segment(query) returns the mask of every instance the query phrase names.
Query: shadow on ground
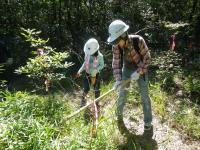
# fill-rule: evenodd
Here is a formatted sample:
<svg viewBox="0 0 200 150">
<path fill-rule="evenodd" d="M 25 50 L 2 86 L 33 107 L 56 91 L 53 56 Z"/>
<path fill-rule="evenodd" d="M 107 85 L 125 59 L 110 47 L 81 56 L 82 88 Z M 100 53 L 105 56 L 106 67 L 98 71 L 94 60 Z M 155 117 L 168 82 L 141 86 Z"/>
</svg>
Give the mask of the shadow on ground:
<svg viewBox="0 0 200 150">
<path fill-rule="evenodd" d="M 132 133 L 127 129 L 126 133 L 124 135 L 126 138 L 126 142 L 122 144 L 118 145 L 118 150 L 157 150 L 158 148 L 157 142 L 153 139 L 152 140 L 153 132 L 153 128 L 152 126 L 151 130 L 145 130 L 142 135 L 137 135 L 133 133 Z"/>
</svg>

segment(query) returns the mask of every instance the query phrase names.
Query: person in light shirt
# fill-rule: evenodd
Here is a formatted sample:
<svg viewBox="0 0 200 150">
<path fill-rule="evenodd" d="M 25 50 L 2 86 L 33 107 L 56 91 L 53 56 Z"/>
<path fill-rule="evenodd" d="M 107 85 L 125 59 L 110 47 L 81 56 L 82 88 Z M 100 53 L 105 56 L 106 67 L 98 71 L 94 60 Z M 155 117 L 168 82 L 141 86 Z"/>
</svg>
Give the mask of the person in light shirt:
<svg viewBox="0 0 200 150">
<path fill-rule="evenodd" d="M 81 100 L 81 107 L 85 106 L 87 101 L 86 98 L 86 96 L 89 91 L 91 86 L 95 89 L 94 90 L 95 98 L 98 98 L 100 95 L 100 90 L 101 72 L 104 67 L 104 59 L 102 54 L 99 49 L 99 45 L 98 41 L 94 38 L 91 38 L 86 42 L 84 46 L 84 50 L 85 56 L 84 61 L 77 73 L 77 77 L 79 77 L 83 74 L 81 73 L 84 72 L 83 77 L 83 92 Z M 99 109 L 99 105 L 100 104 L 96 103 L 97 108 Z"/>
</svg>

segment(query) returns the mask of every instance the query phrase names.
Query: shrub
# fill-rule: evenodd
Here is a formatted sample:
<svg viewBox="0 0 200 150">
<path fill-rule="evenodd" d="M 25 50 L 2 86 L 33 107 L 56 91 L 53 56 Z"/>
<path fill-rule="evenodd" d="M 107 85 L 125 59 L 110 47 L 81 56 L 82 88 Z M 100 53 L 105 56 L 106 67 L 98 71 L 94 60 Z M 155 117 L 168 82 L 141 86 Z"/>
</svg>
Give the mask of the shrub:
<svg viewBox="0 0 200 150">
<path fill-rule="evenodd" d="M 157 66 L 159 68 L 156 72 L 157 74 L 156 78 L 162 83 L 162 86 L 164 89 L 171 90 L 171 87 L 174 87 L 174 83 L 173 79 L 175 74 L 180 72 L 181 70 L 181 56 L 177 53 L 174 51 L 163 51 L 165 52 L 161 52 L 161 54 L 154 57 L 152 61 L 152 65 Z"/>
<path fill-rule="evenodd" d="M 32 47 L 38 48 L 37 49 L 37 56 L 33 58 L 30 58 L 25 66 L 21 66 L 15 71 L 20 74 L 24 73 L 25 74 L 29 77 L 35 79 L 42 80 L 43 85 L 45 85 L 47 92 L 49 89 L 50 83 L 52 83 L 52 81 L 59 80 L 60 80 L 66 77 L 63 75 L 65 74 L 60 71 L 62 69 L 66 69 L 74 64 L 70 63 L 72 62 L 67 62 L 66 60 L 69 56 L 70 55 L 66 52 L 57 52 L 57 50 L 49 46 L 45 46 L 48 41 L 49 40 L 44 40 L 38 37 L 38 34 L 40 34 L 40 32 L 36 32 L 33 28 L 33 30 L 27 29 L 29 30 L 22 29 L 22 34 L 26 39 L 26 41 L 30 42 Z"/>
</svg>

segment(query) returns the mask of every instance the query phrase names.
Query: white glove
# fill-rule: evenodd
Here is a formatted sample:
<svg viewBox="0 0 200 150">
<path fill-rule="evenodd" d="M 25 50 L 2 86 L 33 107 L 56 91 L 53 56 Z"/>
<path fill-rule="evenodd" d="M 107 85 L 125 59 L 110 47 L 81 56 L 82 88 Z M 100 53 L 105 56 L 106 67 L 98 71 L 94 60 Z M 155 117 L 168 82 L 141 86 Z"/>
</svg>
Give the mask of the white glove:
<svg viewBox="0 0 200 150">
<path fill-rule="evenodd" d="M 8 58 L 6 62 L 7 65 L 12 65 L 13 63 L 13 58 Z"/>
<path fill-rule="evenodd" d="M 115 90 L 119 90 L 119 89 L 121 85 L 121 81 L 116 81 L 114 84 L 113 89 Z"/>
<path fill-rule="evenodd" d="M 140 75 L 139 74 L 136 70 L 135 72 L 131 74 L 131 79 L 134 80 L 138 80 Z"/>
</svg>

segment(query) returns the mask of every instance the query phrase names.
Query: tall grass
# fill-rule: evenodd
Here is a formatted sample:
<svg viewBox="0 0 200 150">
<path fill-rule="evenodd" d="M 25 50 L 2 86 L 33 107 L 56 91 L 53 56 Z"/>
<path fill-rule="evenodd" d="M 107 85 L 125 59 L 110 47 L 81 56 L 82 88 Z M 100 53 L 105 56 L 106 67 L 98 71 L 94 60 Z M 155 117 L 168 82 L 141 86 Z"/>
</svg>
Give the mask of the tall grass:
<svg viewBox="0 0 200 150">
<path fill-rule="evenodd" d="M 1 109 L 1 118 L 0 122 L 2 127 L 0 133 L 0 139 L 1 149 L 46 149 L 55 148 L 54 140 L 58 138 L 60 134 L 60 128 L 63 124 L 62 119 L 62 114 L 68 111 L 64 106 L 63 101 L 55 100 L 53 96 L 45 97 L 35 95 L 31 95 L 25 92 L 17 92 L 13 94 L 5 93 L 7 101 L 0 103 Z"/>
<path fill-rule="evenodd" d="M 90 131 L 92 127 L 92 123 L 86 123 L 83 116 L 83 112 L 69 120 L 65 120 L 66 116 L 79 108 L 80 98 L 69 93 L 60 93 L 43 96 L 18 91 L 13 93 L 5 92 L 4 94 L 7 100 L 0 103 L 0 150 L 42 150 L 46 149 L 53 150 L 98 150 L 102 149 L 105 150 L 111 150 L 120 149 L 120 145 L 127 144 L 131 144 L 123 146 L 132 149 L 137 149 L 133 143 L 128 143 L 129 139 L 124 138 L 119 132 L 116 124 L 115 111 L 115 102 L 117 95 L 115 92 L 110 94 L 101 101 L 101 116 L 99 119 L 97 134 L 95 138 L 91 136 Z M 199 115 L 197 107 L 193 107 L 181 102 L 178 103 L 179 100 L 163 92 L 159 83 L 150 85 L 150 94 L 152 101 L 153 109 L 154 113 L 162 118 L 166 122 L 166 118 L 172 120 L 179 127 L 183 129 L 188 133 L 196 138 L 200 138 L 199 123 L 200 125 Z M 140 100 L 138 102 L 139 95 L 134 88 L 133 88 L 128 97 L 128 103 L 134 103 L 139 104 Z M 103 94 L 112 87 L 112 82 L 102 86 L 101 91 Z M 89 94 L 89 99 L 93 99 L 92 93 Z M 141 105 L 138 105 L 140 110 L 141 113 Z"/>
<path fill-rule="evenodd" d="M 163 91 L 160 83 L 155 83 L 157 84 L 151 84 L 150 89 L 150 94 L 152 101 L 154 113 L 159 116 L 164 121 L 170 121 L 172 126 L 177 128 L 177 129 L 183 133 L 185 133 L 197 139 L 200 139 L 200 124 L 199 107 L 197 104 L 193 104 L 186 99 L 188 98 L 179 98 L 172 94 L 170 95 Z"/>
<path fill-rule="evenodd" d="M 108 116 L 104 117 L 102 116 L 99 121 L 99 124 L 96 138 L 92 138 L 90 134 L 91 127 L 91 123 L 85 124 L 82 113 L 75 117 L 70 120 L 65 120 L 66 116 L 73 111 L 71 107 L 73 103 L 73 97 L 67 96 L 67 98 L 64 98 L 59 95 L 51 95 L 43 96 L 35 95 L 25 92 L 21 92 L 19 91 L 12 94 L 8 92 L 4 93 L 6 96 L 6 101 L 0 104 L 0 145 L 0 149 L 4 150 L 7 149 L 20 150 L 24 149 L 29 150 L 36 150 L 53 149 L 51 150 L 61 149 L 65 150 L 68 149 L 72 150 L 83 149 L 116 149 L 117 144 L 114 139 L 113 133 L 120 134 L 115 132 L 117 128 L 113 117 L 109 117 L 114 115 L 113 112 L 113 108 L 106 112 Z M 75 104 L 75 106 L 73 109 L 78 109 Z"/>
</svg>

